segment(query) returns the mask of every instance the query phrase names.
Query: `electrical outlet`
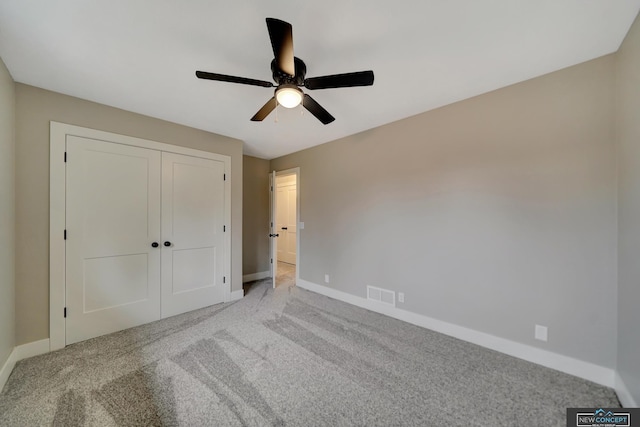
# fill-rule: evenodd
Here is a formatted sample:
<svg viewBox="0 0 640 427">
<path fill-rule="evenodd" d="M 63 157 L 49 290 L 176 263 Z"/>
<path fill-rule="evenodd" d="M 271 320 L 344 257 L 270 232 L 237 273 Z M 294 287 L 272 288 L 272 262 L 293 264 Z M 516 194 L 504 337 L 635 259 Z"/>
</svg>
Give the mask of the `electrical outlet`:
<svg viewBox="0 0 640 427">
<path fill-rule="evenodd" d="M 547 326 L 535 325 L 535 339 L 541 340 L 542 341 L 547 342 L 548 338 L 548 330 Z"/>
<path fill-rule="evenodd" d="M 325 283 L 330 283 L 330 279 L 328 274 L 325 274 Z"/>
<path fill-rule="evenodd" d="M 398 302 L 403 303 L 404 303 L 404 294 L 403 292 L 399 292 L 398 295 Z"/>
</svg>

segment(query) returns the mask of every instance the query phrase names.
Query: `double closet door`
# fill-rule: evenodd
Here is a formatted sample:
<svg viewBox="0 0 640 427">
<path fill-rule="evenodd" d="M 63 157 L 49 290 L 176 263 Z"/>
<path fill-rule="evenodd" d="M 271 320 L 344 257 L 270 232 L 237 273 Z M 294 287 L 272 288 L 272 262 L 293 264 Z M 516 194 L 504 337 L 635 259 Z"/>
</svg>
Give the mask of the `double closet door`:
<svg viewBox="0 0 640 427">
<path fill-rule="evenodd" d="M 66 344 L 72 343 L 222 302 L 226 295 L 224 271 L 226 247 L 224 216 L 225 188 L 224 182 L 225 164 L 221 161 L 67 135 L 66 193 Z"/>
</svg>

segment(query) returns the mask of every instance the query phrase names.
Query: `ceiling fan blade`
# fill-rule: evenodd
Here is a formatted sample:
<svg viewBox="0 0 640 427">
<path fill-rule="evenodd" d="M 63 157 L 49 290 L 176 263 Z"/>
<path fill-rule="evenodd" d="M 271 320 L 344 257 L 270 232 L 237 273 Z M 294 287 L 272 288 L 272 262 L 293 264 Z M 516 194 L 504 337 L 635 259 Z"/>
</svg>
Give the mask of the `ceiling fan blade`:
<svg viewBox="0 0 640 427">
<path fill-rule="evenodd" d="M 277 102 L 275 97 L 272 97 L 251 119 L 251 121 L 261 121 L 265 119 L 276 107 L 277 106 Z"/>
<path fill-rule="evenodd" d="M 281 20 L 273 18 L 266 18 L 266 21 L 271 42 L 276 62 L 280 70 L 292 76 L 295 76 L 292 28 L 291 24 Z"/>
<path fill-rule="evenodd" d="M 234 76 L 200 71 L 196 71 L 196 76 L 201 79 L 205 79 L 219 81 L 235 83 L 251 85 L 265 87 L 271 87 L 275 86 L 271 82 Z"/>
<path fill-rule="evenodd" d="M 373 85 L 374 79 L 374 72 L 370 70 L 368 71 L 364 71 L 341 74 L 323 76 L 305 79 L 304 84 L 306 88 L 311 90 L 320 89 L 336 88 L 360 86 L 368 86 Z"/>
<path fill-rule="evenodd" d="M 336 119 L 332 115 L 319 104 L 311 97 L 307 94 L 305 94 L 303 100 L 303 106 L 312 114 L 325 125 L 331 123 Z"/>
</svg>

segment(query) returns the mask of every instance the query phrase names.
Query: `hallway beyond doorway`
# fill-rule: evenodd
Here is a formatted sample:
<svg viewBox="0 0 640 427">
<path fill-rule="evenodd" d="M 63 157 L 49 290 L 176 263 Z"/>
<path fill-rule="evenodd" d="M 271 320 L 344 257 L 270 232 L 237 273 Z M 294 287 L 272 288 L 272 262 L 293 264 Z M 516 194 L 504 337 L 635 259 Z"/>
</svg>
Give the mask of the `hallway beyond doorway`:
<svg viewBox="0 0 640 427">
<path fill-rule="evenodd" d="M 278 265 L 276 281 L 276 288 L 294 286 L 296 277 L 296 265 L 278 261 Z"/>
</svg>

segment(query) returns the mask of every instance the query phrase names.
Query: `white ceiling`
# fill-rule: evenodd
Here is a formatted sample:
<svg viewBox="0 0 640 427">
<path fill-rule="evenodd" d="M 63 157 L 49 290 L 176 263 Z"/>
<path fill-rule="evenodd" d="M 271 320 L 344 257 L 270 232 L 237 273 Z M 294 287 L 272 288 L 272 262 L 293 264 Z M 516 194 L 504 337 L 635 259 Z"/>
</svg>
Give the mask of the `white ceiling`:
<svg viewBox="0 0 640 427">
<path fill-rule="evenodd" d="M 244 140 L 246 154 L 267 158 L 273 158 L 371 128 L 617 51 L 640 8 L 640 0 L 418 0 L 405 1 L 363 0 L 279 1 L 249 0 L 225 1 L 209 0 L 0 0 L 0 55 L 16 81 Z M 265 22 L 266 16 L 282 19 L 293 25 L 295 55 L 306 61 L 308 77 L 372 69 L 375 74 L 375 86 L 311 91 L 305 90 L 337 119 L 326 127 L 300 107 L 290 111 L 278 106 L 278 123 L 273 112 L 263 123 L 248 120 L 273 94 L 273 89 L 196 79 L 194 72 L 200 70 L 271 81 L 270 63 L 273 56 Z"/>
</svg>

